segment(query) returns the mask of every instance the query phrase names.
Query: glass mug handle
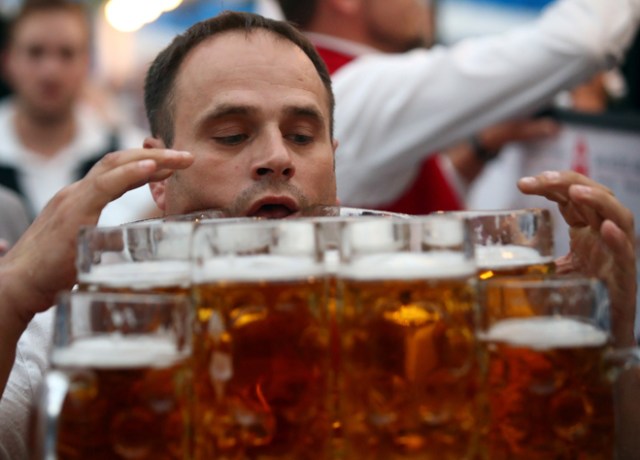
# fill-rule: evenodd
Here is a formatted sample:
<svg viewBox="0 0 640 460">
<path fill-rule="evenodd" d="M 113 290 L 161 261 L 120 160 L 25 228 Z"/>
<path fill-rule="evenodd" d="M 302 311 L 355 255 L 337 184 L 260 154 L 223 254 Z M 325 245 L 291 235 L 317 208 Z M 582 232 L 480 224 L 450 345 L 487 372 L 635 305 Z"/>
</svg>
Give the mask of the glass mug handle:
<svg viewBox="0 0 640 460">
<path fill-rule="evenodd" d="M 609 375 L 612 381 L 618 381 L 621 376 L 627 371 L 631 371 L 636 370 L 640 373 L 640 347 L 627 347 L 625 348 L 619 348 L 610 350 L 605 356 L 605 364 L 609 369 Z"/>
<path fill-rule="evenodd" d="M 606 355 L 605 365 L 611 368 L 610 375 L 613 381 L 616 436 L 615 446 L 616 450 L 615 460 L 631 460 L 636 459 L 640 448 L 640 348 L 636 347 L 625 348 L 613 350 Z"/>
<path fill-rule="evenodd" d="M 69 378 L 64 373 L 54 370 L 49 370 L 45 375 L 40 390 L 35 409 L 35 414 L 32 429 L 33 450 L 31 460 L 56 460 L 57 456 L 56 450 L 57 442 L 58 420 L 67 394 L 70 386 Z"/>
</svg>

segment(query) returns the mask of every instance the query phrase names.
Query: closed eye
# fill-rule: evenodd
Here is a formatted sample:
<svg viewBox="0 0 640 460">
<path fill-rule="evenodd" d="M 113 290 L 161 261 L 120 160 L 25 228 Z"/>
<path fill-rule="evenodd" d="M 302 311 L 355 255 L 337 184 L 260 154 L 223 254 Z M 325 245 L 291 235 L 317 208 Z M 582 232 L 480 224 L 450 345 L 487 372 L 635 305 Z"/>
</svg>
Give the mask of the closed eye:
<svg viewBox="0 0 640 460">
<path fill-rule="evenodd" d="M 287 139 L 294 143 L 298 145 L 306 145 L 310 144 L 313 140 L 313 136 L 301 134 L 291 134 L 286 136 Z"/>
<path fill-rule="evenodd" d="M 230 146 L 237 145 L 247 140 L 249 136 L 245 134 L 234 134 L 236 135 L 222 136 L 217 136 L 212 138 L 216 141 L 221 144 Z"/>
</svg>

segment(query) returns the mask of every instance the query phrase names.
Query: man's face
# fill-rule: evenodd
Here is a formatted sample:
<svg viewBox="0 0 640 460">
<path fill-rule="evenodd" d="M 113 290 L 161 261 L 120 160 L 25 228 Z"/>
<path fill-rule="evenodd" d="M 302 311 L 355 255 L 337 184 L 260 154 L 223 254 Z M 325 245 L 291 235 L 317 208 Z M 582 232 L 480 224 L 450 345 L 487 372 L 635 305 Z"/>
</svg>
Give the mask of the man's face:
<svg viewBox="0 0 640 460">
<path fill-rule="evenodd" d="M 88 68 L 88 32 L 82 18 L 73 12 L 55 10 L 35 13 L 25 18 L 17 25 L 8 54 L 7 68 L 12 85 L 22 105 L 33 116 L 48 119 L 55 119 L 67 115 L 80 94 Z"/>
<path fill-rule="evenodd" d="M 184 213 L 209 208 L 221 209 L 234 216 L 288 217 L 311 205 L 336 205 L 334 162 L 335 146 L 331 139 L 329 106 L 327 92 L 312 63 L 303 51 L 290 42 L 280 39 L 265 31 L 257 31 L 247 34 L 243 31 L 230 31 L 213 37 L 200 44 L 188 54 L 181 66 L 175 83 L 174 100 L 174 149 L 190 151 L 195 155 L 194 164 L 186 170 L 177 172 L 164 182 L 152 185 L 152 191 L 158 205 L 168 214 Z M 161 146 L 159 139 L 148 139 L 145 145 L 149 147 Z"/>
<path fill-rule="evenodd" d="M 371 40 L 376 47 L 387 52 L 403 52 L 417 47 L 428 46 L 433 40 L 431 9 L 429 0 L 363 0 L 363 13 Z"/>
</svg>

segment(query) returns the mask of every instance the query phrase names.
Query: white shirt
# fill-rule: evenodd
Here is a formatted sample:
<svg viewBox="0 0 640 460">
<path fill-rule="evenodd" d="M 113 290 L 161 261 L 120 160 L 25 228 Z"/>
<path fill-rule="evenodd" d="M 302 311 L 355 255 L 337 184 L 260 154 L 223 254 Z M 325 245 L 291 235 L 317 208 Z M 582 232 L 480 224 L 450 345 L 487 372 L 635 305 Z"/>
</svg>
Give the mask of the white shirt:
<svg viewBox="0 0 640 460">
<path fill-rule="evenodd" d="M 16 352 L 16 359 L 0 403 L 0 460 L 20 460 L 28 458 L 27 440 L 29 415 L 32 405 L 36 400 L 38 392 L 44 373 L 48 366 L 48 357 L 52 336 L 54 307 L 35 316 L 19 340 Z"/>
<path fill-rule="evenodd" d="M 20 185 L 35 213 L 39 213 L 53 196 L 63 187 L 75 181 L 76 167 L 102 153 L 106 153 L 110 143 L 110 136 L 115 132 L 118 137 L 119 149 L 143 147 L 144 132 L 132 127 L 118 127 L 115 131 L 87 106 L 79 105 L 75 113 L 77 132 L 71 143 L 52 156 L 43 156 L 24 147 L 16 134 L 14 121 L 15 111 L 13 101 L 9 99 L 0 103 L 0 164 L 15 167 L 18 171 Z M 155 206 L 148 187 L 142 187 L 127 193 L 117 200 L 107 205 L 100 218 L 100 225 L 116 225 L 144 217 Z"/>
<path fill-rule="evenodd" d="M 425 155 L 447 146 L 501 120 L 539 108 L 562 89 L 574 86 L 598 71 L 619 62 L 634 35 L 640 18 L 640 0 L 562 0 L 552 5 L 533 23 L 504 34 L 465 40 L 450 48 L 438 46 L 428 50 L 416 50 L 402 54 L 368 53 L 339 69 L 332 77 L 336 99 L 335 136 L 339 143 L 336 159 L 338 194 L 342 204 L 364 206 L 391 202 L 408 187 Z"/>
</svg>

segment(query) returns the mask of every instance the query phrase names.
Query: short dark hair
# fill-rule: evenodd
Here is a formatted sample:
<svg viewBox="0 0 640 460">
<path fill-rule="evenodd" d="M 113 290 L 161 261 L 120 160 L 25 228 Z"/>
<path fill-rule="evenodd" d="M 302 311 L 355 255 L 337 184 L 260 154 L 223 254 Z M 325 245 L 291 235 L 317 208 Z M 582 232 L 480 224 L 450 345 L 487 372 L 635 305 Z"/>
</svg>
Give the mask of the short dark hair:
<svg viewBox="0 0 640 460">
<path fill-rule="evenodd" d="M 87 38 L 90 39 L 91 31 L 89 16 L 89 12 L 81 2 L 70 0 L 25 0 L 15 16 L 11 19 L 8 34 L 9 41 L 12 41 L 16 29 L 19 24 L 34 14 L 61 11 L 72 13 L 77 15 L 81 20 L 87 31 Z"/>
<path fill-rule="evenodd" d="M 302 50 L 311 60 L 327 91 L 330 120 L 330 132 L 333 137 L 333 121 L 334 97 L 332 92 L 330 75 L 324 62 L 308 39 L 293 27 L 285 22 L 265 18 L 256 14 L 226 11 L 215 17 L 200 22 L 192 26 L 184 33 L 175 37 L 171 44 L 158 54 L 148 70 L 145 82 L 144 97 L 146 112 L 152 135 L 162 139 L 167 147 L 172 146 L 174 139 L 174 127 L 173 112 L 175 81 L 182 63 L 190 51 L 203 41 L 213 36 L 227 31 L 242 30 L 248 33 L 260 29 L 268 31 L 277 37 L 290 41 Z"/>
<path fill-rule="evenodd" d="M 278 2 L 285 18 L 299 27 L 306 28 L 312 20 L 316 10 L 317 4 L 317 0 L 278 0 Z"/>
</svg>

